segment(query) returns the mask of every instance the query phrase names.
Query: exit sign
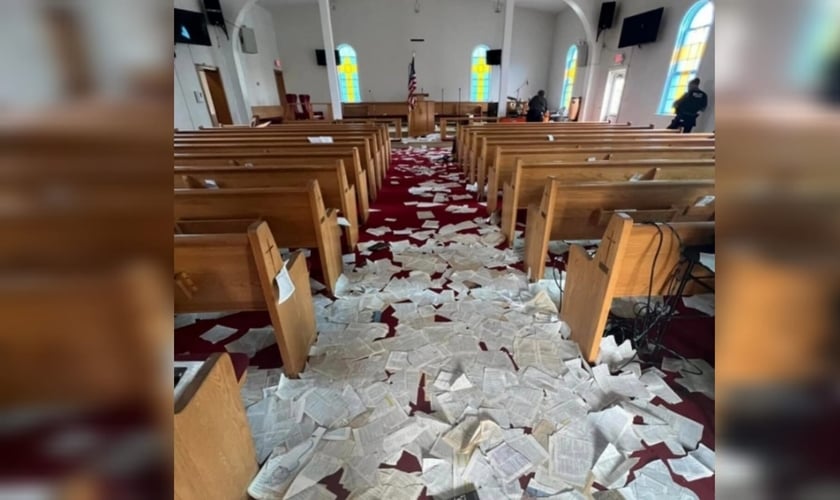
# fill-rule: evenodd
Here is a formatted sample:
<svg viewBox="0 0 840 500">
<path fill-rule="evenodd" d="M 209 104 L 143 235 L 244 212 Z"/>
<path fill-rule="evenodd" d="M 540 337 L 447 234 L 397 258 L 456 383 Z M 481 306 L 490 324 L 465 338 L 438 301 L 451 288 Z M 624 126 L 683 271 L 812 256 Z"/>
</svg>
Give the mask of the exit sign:
<svg viewBox="0 0 840 500">
<path fill-rule="evenodd" d="M 617 64 L 623 64 L 625 59 L 625 57 L 623 53 L 618 53 L 614 55 L 614 63 Z"/>
</svg>

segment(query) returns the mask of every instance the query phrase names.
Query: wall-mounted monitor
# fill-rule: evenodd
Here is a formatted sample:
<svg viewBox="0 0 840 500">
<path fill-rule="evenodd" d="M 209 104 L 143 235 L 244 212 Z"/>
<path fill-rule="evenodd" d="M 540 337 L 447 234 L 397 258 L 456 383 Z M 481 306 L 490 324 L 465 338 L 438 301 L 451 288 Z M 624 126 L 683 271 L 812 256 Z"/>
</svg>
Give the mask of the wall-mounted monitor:
<svg viewBox="0 0 840 500">
<path fill-rule="evenodd" d="M 210 46 L 212 43 L 209 36 L 206 19 L 203 13 L 190 11 L 176 8 L 174 11 L 174 39 L 175 43 L 202 45 Z"/>
<path fill-rule="evenodd" d="M 663 7 L 653 10 L 625 18 L 623 22 L 618 48 L 645 44 L 656 41 L 664 9 Z"/>
</svg>

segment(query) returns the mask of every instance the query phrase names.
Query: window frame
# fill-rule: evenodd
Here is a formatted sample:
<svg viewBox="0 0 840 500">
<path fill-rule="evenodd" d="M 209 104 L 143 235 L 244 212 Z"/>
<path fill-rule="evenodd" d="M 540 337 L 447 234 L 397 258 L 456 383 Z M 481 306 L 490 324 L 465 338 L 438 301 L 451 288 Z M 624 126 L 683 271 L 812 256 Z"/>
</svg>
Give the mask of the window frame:
<svg viewBox="0 0 840 500">
<path fill-rule="evenodd" d="M 670 116 L 674 115 L 673 102 L 683 95 L 689 81 L 697 76 L 708 42 L 709 37 L 714 25 L 714 2 L 710 0 L 699 0 L 687 10 L 680 24 L 666 75 L 664 84 L 657 110 L 657 115 Z M 708 6 L 712 9 L 712 16 L 709 24 L 698 26 L 692 26 L 699 13 Z M 697 42 L 689 43 L 689 38 L 700 30 L 705 30 L 705 36 L 699 49 L 693 47 Z M 695 57 L 680 59 L 680 53 L 687 50 L 700 52 Z M 687 70 L 680 67 L 686 63 L 693 63 L 693 67 Z"/>
<path fill-rule="evenodd" d="M 471 52 L 470 59 L 470 63 L 469 98 L 470 102 L 489 102 L 490 98 L 491 70 L 490 66 L 486 64 L 486 54 L 491 48 L 485 44 L 480 44 L 475 46 Z M 475 74 L 476 57 L 480 57 L 487 69 L 486 75 L 484 76 L 483 89 L 484 96 L 480 96 L 478 90 L 483 86 L 478 84 L 479 75 Z M 476 52 L 481 51 L 480 55 Z"/>
<path fill-rule="evenodd" d="M 567 113 L 573 96 L 575 83 L 577 74 L 576 70 L 579 51 L 576 44 L 572 44 L 567 51 L 564 66 L 564 76 L 559 107 Z"/>
<path fill-rule="evenodd" d="M 359 74 L 358 52 L 350 44 L 342 43 L 335 48 L 339 51 L 341 59 L 341 64 L 337 66 L 337 74 L 339 89 L 340 99 L 342 103 L 358 103 L 362 102 L 361 97 L 361 92 Z M 346 62 L 350 64 L 349 60 L 344 57 L 353 58 L 354 71 L 350 77 L 352 80 L 352 85 L 348 87 L 348 77 L 346 73 L 342 72 L 341 68 Z M 349 49 L 349 53 L 346 54 L 342 53 L 344 49 Z M 354 90 L 353 95 L 349 95 L 349 90 Z"/>
</svg>

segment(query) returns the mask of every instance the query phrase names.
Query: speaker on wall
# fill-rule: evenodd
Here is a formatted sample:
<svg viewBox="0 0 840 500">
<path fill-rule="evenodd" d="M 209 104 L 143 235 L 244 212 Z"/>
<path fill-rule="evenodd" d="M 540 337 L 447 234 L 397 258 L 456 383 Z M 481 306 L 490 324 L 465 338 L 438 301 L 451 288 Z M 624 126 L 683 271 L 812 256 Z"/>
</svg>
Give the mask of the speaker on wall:
<svg viewBox="0 0 840 500">
<path fill-rule="evenodd" d="M 486 51 L 486 63 L 489 65 L 501 65 L 502 53 L 502 49 L 495 49 Z"/>
<path fill-rule="evenodd" d="M 577 67 L 584 67 L 588 65 L 588 45 L 585 41 L 581 41 L 576 44 L 578 49 L 577 60 Z"/>
<path fill-rule="evenodd" d="M 602 2 L 601 7 L 598 24 L 598 30 L 600 31 L 612 28 L 614 21 L 614 19 L 617 2 L 614 1 L 610 2 Z"/>
<path fill-rule="evenodd" d="M 220 0 L 203 0 L 204 11 L 209 24 L 221 28 L 227 36 L 228 34 L 223 14 L 221 8 Z"/>
<path fill-rule="evenodd" d="M 316 49 L 316 64 L 319 66 L 327 66 L 325 49 Z M 334 55 L 336 65 L 341 65 L 341 60 L 340 55 L 338 50 L 335 50 Z"/>
<path fill-rule="evenodd" d="M 243 26 L 239 30 L 239 35 L 241 47 L 243 53 L 252 54 L 257 53 L 257 44 L 254 29 Z"/>
</svg>

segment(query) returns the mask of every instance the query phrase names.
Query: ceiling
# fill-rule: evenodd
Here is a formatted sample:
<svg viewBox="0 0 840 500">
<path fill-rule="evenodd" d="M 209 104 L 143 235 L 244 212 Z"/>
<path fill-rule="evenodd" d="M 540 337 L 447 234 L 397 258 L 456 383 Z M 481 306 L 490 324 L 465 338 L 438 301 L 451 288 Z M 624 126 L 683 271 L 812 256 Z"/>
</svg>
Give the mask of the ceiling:
<svg viewBox="0 0 840 500">
<path fill-rule="evenodd" d="M 562 0 L 515 0 L 515 6 L 547 12 L 556 13 L 564 10 L 567 6 L 566 2 Z"/>
<path fill-rule="evenodd" d="M 520 7 L 527 8 L 547 12 L 556 13 L 564 10 L 567 6 L 564 0 L 515 0 L 515 6 Z M 259 3 L 269 6 L 289 5 L 310 4 L 318 3 L 315 0 L 259 0 Z M 495 7 L 499 0 L 486 0 Z M 504 7 L 504 0 L 501 0 L 502 10 Z M 424 0 L 420 0 L 422 9 Z M 348 1 L 346 0 L 337 0 L 340 1 Z"/>
</svg>

